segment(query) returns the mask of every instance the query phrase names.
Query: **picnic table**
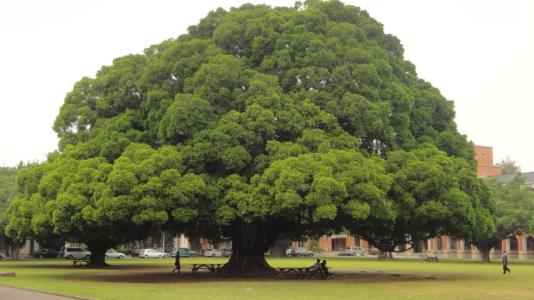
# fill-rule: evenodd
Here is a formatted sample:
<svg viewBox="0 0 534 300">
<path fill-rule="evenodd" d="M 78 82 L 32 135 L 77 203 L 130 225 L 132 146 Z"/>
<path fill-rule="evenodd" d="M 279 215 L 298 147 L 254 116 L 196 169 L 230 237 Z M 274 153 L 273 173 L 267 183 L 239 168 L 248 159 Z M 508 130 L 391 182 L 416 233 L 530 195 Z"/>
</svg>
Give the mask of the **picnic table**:
<svg viewBox="0 0 534 300">
<path fill-rule="evenodd" d="M 279 274 L 283 276 L 293 277 L 300 278 L 305 278 L 310 279 L 315 277 L 318 278 L 322 278 L 324 277 L 322 273 L 323 272 L 317 272 L 315 271 L 313 266 L 309 267 L 294 267 L 278 268 Z"/>
<path fill-rule="evenodd" d="M 90 258 L 86 257 L 82 258 L 73 258 L 73 265 L 81 264 L 85 265 L 89 264 L 90 260 Z"/>
<path fill-rule="evenodd" d="M 205 269 L 212 273 L 215 272 L 219 271 L 224 264 L 192 264 L 191 267 L 193 273 L 197 272 L 198 270 Z"/>
</svg>

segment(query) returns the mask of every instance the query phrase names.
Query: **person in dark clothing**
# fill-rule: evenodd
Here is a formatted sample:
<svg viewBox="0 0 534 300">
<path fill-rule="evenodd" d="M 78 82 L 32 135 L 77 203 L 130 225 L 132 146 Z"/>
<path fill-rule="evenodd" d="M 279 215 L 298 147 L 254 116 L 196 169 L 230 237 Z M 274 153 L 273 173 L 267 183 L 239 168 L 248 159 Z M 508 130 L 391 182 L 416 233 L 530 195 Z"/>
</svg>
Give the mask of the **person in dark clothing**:
<svg viewBox="0 0 534 300">
<path fill-rule="evenodd" d="M 175 270 L 174 268 L 173 272 L 180 273 L 181 266 L 180 263 L 180 253 L 178 250 L 175 257 Z"/>
<path fill-rule="evenodd" d="M 323 260 L 321 264 L 322 271 L 326 279 L 330 279 L 331 278 L 331 274 L 328 270 L 327 266 L 326 265 L 326 260 Z"/>
<path fill-rule="evenodd" d="M 315 263 L 311 268 L 313 272 L 313 274 L 317 277 L 323 278 L 324 277 L 324 273 L 322 267 L 320 259 L 317 259 Z"/>
<path fill-rule="evenodd" d="M 511 273 L 511 271 L 508 267 L 508 257 L 506 252 L 504 251 L 502 258 L 503 272 L 503 274 L 506 274 L 506 272 Z"/>
</svg>

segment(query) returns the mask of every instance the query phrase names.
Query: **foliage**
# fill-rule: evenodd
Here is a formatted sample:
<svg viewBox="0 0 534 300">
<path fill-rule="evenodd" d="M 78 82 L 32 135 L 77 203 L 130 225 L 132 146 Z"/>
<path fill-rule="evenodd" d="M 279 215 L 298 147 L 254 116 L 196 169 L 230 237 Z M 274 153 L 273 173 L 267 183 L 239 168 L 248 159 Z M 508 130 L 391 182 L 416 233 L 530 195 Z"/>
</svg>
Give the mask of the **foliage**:
<svg viewBox="0 0 534 300">
<path fill-rule="evenodd" d="M 4 223 L 3 222 L 3 213 L 8 205 L 11 198 L 15 195 L 16 191 L 16 187 L 15 178 L 17 169 L 15 168 L 4 167 L 0 167 L 0 224 Z"/>
<path fill-rule="evenodd" d="M 396 247 L 407 244 L 412 246 L 419 241 L 429 239 L 444 234 L 459 236 L 463 238 L 471 238 L 473 231 L 483 230 L 482 223 L 483 218 L 489 218 L 490 213 L 483 189 L 472 168 L 465 160 L 449 156 L 430 145 L 410 152 L 402 151 L 389 152 L 386 162 L 386 170 L 393 180 L 383 205 L 372 204 L 372 212 L 365 222 L 358 222 L 352 223 L 351 230 L 359 235 L 383 252 L 394 252 Z M 483 225 L 492 226 L 493 222 L 487 222 Z M 410 248 L 403 247 L 402 252 Z"/>
<path fill-rule="evenodd" d="M 241 273 L 269 270 L 262 254 L 279 238 L 305 237 L 350 228 L 356 233 L 369 232 L 372 224 L 381 224 L 377 245 L 386 239 L 405 240 L 409 234 L 421 239 L 445 231 L 459 233 L 476 225 L 480 202 L 477 195 L 472 146 L 456 129 L 453 106 L 430 84 L 418 78 L 414 66 L 403 58 L 403 49 L 398 39 L 383 32 L 383 26 L 361 9 L 334 1 L 307 1 L 290 9 L 247 4 L 229 11 L 218 9 L 189 29 L 189 33 L 147 48 L 143 54 L 120 57 L 101 69 L 94 78 L 82 78 L 67 96 L 53 127 L 59 137 L 60 151 L 50 155 L 48 161 L 19 174 L 19 192 L 10 209 L 13 213 L 6 231 L 12 236 L 51 234 L 86 243 L 96 254 L 116 244 L 145 235 L 150 227 L 156 226 L 214 240 L 229 236 L 233 243 L 233 255 L 226 271 Z M 416 225 L 426 226 L 424 233 L 414 232 Z"/>
<path fill-rule="evenodd" d="M 319 243 L 315 240 L 314 239 L 311 243 L 310 250 L 315 253 L 322 253 L 326 251 L 324 249 L 320 247 Z"/>
<path fill-rule="evenodd" d="M 525 185 L 524 178 L 519 174 L 510 181 L 504 183 L 495 178 L 488 178 L 484 180 L 490 192 L 493 209 L 492 217 L 494 219 L 495 226 L 489 229 L 486 233 L 473 238 L 474 243 L 481 253 L 487 253 L 498 244 L 502 240 L 508 238 L 512 235 L 527 232 L 532 232 L 534 229 L 534 193 L 529 187 Z M 482 260 L 489 261 L 489 256 L 483 255 Z"/>
<path fill-rule="evenodd" d="M 505 159 L 503 159 L 495 165 L 500 168 L 501 168 L 502 174 L 505 175 L 515 175 L 521 173 L 520 167 L 516 164 L 517 163 L 508 157 Z"/>
</svg>

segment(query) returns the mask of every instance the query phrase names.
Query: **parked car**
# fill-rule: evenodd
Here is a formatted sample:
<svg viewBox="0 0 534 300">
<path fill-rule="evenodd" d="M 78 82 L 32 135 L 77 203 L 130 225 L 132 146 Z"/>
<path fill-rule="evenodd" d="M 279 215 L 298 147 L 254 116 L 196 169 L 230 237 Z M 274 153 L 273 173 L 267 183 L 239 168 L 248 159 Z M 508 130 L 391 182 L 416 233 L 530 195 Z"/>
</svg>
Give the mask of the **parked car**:
<svg viewBox="0 0 534 300">
<path fill-rule="evenodd" d="M 6 258 L 6 256 L 2 253 L 0 253 L 0 260 L 5 260 Z"/>
<path fill-rule="evenodd" d="M 292 250 L 287 252 L 288 256 L 299 257 L 310 257 L 314 255 L 314 252 L 306 249 L 307 248 L 301 247 L 297 247 L 299 248 L 289 249 Z"/>
<path fill-rule="evenodd" d="M 164 252 L 160 252 L 154 249 L 144 249 L 140 251 L 139 256 L 139 257 L 146 258 L 164 258 L 169 256 L 169 254 Z"/>
<path fill-rule="evenodd" d="M 33 256 L 36 258 L 56 258 L 60 257 L 60 252 L 55 250 L 49 249 L 39 249 L 33 253 Z"/>
<path fill-rule="evenodd" d="M 362 255 L 362 253 L 363 253 L 361 248 L 356 246 L 352 246 L 354 247 L 347 247 L 347 249 L 342 251 L 338 253 L 338 256 L 353 256 Z"/>
<path fill-rule="evenodd" d="M 179 249 L 175 249 L 170 252 L 170 257 L 175 257 L 178 251 L 180 257 L 195 257 L 197 256 L 197 252 L 196 251 L 185 248 L 177 248 Z"/>
<path fill-rule="evenodd" d="M 82 248 L 78 247 L 66 247 L 65 250 L 64 254 L 64 258 L 69 259 L 75 259 L 73 258 L 80 259 L 84 258 L 89 259 L 91 255 L 91 253 L 90 252 Z"/>
<path fill-rule="evenodd" d="M 116 251 L 115 249 L 108 249 L 105 254 L 105 257 L 108 258 L 112 258 L 121 259 L 125 258 L 126 255 L 124 253 Z"/>
<path fill-rule="evenodd" d="M 207 250 L 204 252 L 204 256 L 213 257 L 227 257 L 231 255 L 231 249 L 227 249 L 223 248 L 221 249 L 217 249 Z"/>
</svg>

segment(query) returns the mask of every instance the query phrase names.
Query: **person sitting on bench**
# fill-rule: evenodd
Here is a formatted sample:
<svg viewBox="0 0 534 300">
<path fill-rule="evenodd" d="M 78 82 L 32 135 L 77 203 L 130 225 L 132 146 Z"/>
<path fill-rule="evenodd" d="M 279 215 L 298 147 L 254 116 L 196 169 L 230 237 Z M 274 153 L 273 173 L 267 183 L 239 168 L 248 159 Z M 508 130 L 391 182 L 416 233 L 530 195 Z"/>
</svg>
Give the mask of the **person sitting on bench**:
<svg viewBox="0 0 534 300">
<path fill-rule="evenodd" d="M 331 274 L 328 270 L 328 267 L 326 265 L 326 260 L 323 260 L 321 264 L 321 269 L 326 279 L 327 277 L 327 279 L 331 278 Z"/>
<path fill-rule="evenodd" d="M 315 264 L 312 266 L 312 270 L 315 274 L 320 276 L 322 279 L 324 276 L 324 274 L 323 269 L 321 264 L 320 259 L 317 259 Z"/>
</svg>

